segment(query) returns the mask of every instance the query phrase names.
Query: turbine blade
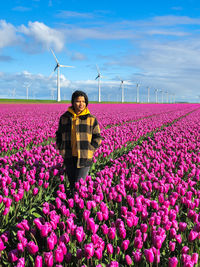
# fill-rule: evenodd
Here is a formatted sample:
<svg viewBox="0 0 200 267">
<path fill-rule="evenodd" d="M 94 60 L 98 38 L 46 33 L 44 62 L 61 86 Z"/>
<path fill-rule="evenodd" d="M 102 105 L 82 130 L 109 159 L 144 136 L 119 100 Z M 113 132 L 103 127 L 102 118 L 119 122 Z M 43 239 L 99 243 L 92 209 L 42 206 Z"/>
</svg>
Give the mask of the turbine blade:
<svg viewBox="0 0 200 267">
<path fill-rule="evenodd" d="M 49 76 L 50 79 L 55 72 L 54 70 Z"/>
<path fill-rule="evenodd" d="M 95 80 L 99 78 L 100 77 L 99 73 L 96 78 L 95 79 Z"/>
<path fill-rule="evenodd" d="M 58 66 L 62 67 L 66 67 L 75 68 L 74 66 L 60 65 Z"/>
<path fill-rule="evenodd" d="M 54 72 L 58 67 L 58 63 L 54 69 Z"/>
<path fill-rule="evenodd" d="M 97 71 L 100 76 L 100 71 L 98 65 L 96 64 Z"/>
<path fill-rule="evenodd" d="M 59 63 L 52 49 L 50 48 L 51 51 L 58 65 L 58 63 Z"/>
</svg>

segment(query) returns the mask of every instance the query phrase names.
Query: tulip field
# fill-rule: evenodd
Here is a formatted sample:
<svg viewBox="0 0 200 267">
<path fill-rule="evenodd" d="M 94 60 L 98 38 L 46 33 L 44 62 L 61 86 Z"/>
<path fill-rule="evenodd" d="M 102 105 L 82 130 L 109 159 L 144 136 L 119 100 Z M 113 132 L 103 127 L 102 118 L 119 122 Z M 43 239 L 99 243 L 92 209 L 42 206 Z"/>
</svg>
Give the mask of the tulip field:
<svg viewBox="0 0 200 267">
<path fill-rule="evenodd" d="M 103 139 L 100 147 L 95 152 L 91 169 L 85 181 L 81 179 L 76 185 L 75 193 L 71 194 L 63 163 L 63 159 L 55 145 L 55 133 L 57 129 L 60 115 L 66 111 L 70 104 L 0 104 L 0 262 L 0 266 L 22 267 L 27 266 L 40 267 L 44 266 L 51 267 L 73 266 L 84 267 L 88 266 L 95 267 L 141 266 L 184 267 L 200 266 L 200 108 L 200 104 L 89 104 L 89 111 L 95 115 L 99 123 Z"/>
</svg>

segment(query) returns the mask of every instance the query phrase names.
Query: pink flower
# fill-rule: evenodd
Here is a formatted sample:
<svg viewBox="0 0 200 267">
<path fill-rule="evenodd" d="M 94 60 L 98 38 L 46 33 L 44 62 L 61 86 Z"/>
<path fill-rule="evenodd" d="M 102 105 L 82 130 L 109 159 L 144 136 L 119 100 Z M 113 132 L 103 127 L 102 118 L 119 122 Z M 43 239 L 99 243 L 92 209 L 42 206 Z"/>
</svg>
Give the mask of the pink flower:
<svg viewBox="0 0 200 267">
<path fill-rule="evenodd" d="M 100 212 L 95 213 L 97 214 L 97 218 L 99 221 L 103 221 L 103 213 L 99 211 Z"/>
<path fill-rule="evenodd" d="M 142 233 L 146 233 L 148 228 L 147 224 L 141 224 L 140 229 Z"/>
<path fill-rule="evenodd" d="M 42 267 L 43 265 L 43 261 L 42 256 L 40 256 L 38 255 L 35 260 L 35 264 L 34 267 Z"/>
<path fill-rule="evenodd" d="M 12 263 L 18 260 L 18 250 L 16 249 L 12 250 L 8 253 L 8 261 Z"/>
<path fill-rule="evenodd" d="M 130 256 L 128 255 L 126 255 L 125 258 L 127 265 L 132 265 L 132 260 Z"/>
<path fill-rule="evenodd" d="M 143 242 L 141 238 L 139 237 L 135 237 L 134 242 L 134 246 L 135 248 L 140 249 L 143 247 Z"/>
<path fill-rule="evenodd" d="M 112 244 L 108 243 L 110 244 L 107 244 L 106 249 L 107 247 L 107 253 L 111 255 L 112 253 L 113 255 L 113 248 Z"/>
<path fill-rule="evenodd" d="M 22 253 L 23 251 L 24 253 L 24 247 L 22 243 L 18 243 L 17 246 L 18 251 Z"/>
<path fill-rule="evenodd" d="M 69 200 L 68 198 L 68 202 L 69 208 L 73 208 L 74 206 L 74 201 L 71 197 Z"/>
<path fill-rule="evenodd" d="M 148 249 L 145 249 L 144 252 L 145 257 L 148 263 L 152 263 L 154 260 L 154 254 L 152 248 Z"/>
<path fill-rule="evenodd" d="M 40 231 L 41 229 L 43 224 L 41 222 L 39 218 L 35 218 L 37 219 L 34 219 L 34 222 L 36 226 Z"/>
<path fill-rule="evenodd" d="M 19 258 L 17 263 L 16 267 L 25 267 L 25 258 L 23 257 L 21 258 Z"/>
<path fill-rule="evenodd" d="M 110 267 L 119 267 L 119 263 L 116 261 L 111 261 L 111 263 L 107 266 Z"/>
<path fill-rule="evenodd" d="M 193 252 L 192 257 L 191 259 L 194 264 L 197 264 L 198 263 L 198 259 L 199 255 L 198 253 L 194 253 Z"/>
<path fill-rule="evenodd" d="M 38 193 L 39 190 L 36 186 L 33 190 L 33 194 L 35 197 Z"/>
<path fill-rule="evenodd" d="M 82 226 L 76 228 L 76 233 L 75 231 L 76 238 L 79 243 L 82 242 L 85 237 L 85 234 Z"/>
<path fill-rule="evenodd" d="M 44 257 L 45 263 L 47 267 L 52 267 L 54 262 L 53 261 L 53 253 L 51 252 L 44 252 Z"/>
<path fill-rule="evenodd" d="M 53 250 L 55 245 L 54 240 L 55 239 L 51 236 L 47 238 L 47 246 L 49 250 Z"/>
<path fill-rule="evenodd" d="M 125 250 L 123 251 L 127 250 L 130 242 L 129 240 L 124 240 L 121 245 L 122 250 Z"/>
<path fill-rule="evenodd" d="M 30 241 L 27 245 L 28 252 L 31 254 L 35 255 L 38 251 L 39 250 L 37 245 L 32 241 Z"/>
<path fill-rule="evenodd" d="M 139 262 L 141 261 L 142 254 L 138 248 L 136 251 L 137 252 L 132 252 L 134 258 L 134 262 L 138 263 Z"/>
<path fill-rule="evenodd" d="M 102 231 L 104 235 L 108 234 L 108 226 L 105 224 L 104 223 L 101 227 Z"/>
<path fill-rule="evenodd" d="M 175 236 L 176 241 L 180 244 L 182 241 L 182 239 L 181 234 Z"/>
<path fill-rule="evenodd" d="M 94 248 L 93 243 L 89 243 L 90 244 L 86 244 L 84 247 L 84 250 L 86 258 L 89 259 L 92 257 L 93 257 L 94 253 Z"/>
<path fill-rule="evenodd" d="M 182 254 L 187 254 L 189 251 L 189 247 L 185 246 L 184 246 L 181 251 Z"/>
<path fill-rule="evenodd" d="M 191 242 L 195 240 L 198 236 L 198 232 L 191 230 L 188 237 L 188 241 Z"/>
<path fill-rule="evenodd" d="M 51 233 L 52 228 L 51 224 L 47 222 L 45 224 L 41 226 L 41 228 L 40 233 L 42 237 L 47 237 L 49 233 L 50 231 Z"/>
<path fill-rule="evenodd" d="M 169 250 L 173 252 L 175 249 L 176 243 L 171 241 L 169 243 Z"/>
<path fill-rule="evenodd" d="M 91 212 L 89 210 L 85 209 L 83 212 L 83 218 L 86 222 L 89 217 Z"/>
<path fill-rule="evenodd" d="M 5 246 L 4 245 L 4 244 L 1 238 L 0 239 L 0 251 L 2 251 L 7 247 Z"/>
<path fill-rule="evenodd" d="M 168 267 L 176 267 L 178 263 L 178 259 L 175 257 L 171 257 L 173 258 L 169 258 Z"/>
<path fill-rule="evenodd" d="M 163 241 L 161 236 L 157 235 L 153 238 L 153 245 L 154 245 L 156 249 L 160 249 L 162 246 Z"/>
<path fill-rule="evenodd" d="M 64 256 L 62 248 L 61 248 L 59 245 L 55 251 L 54 250 L 55 260 L 56 262 L 60 263 L 64 260 Z"/>
<path fill-rule="evenodd" d="M 182 232 L 184 232 L 187 227 L 187 223 L 183 222 L 180 222 L 179 225 L 179 230 Z"/>
<path fill-rule="evenodd" d="M 108 230 L 108 238 L 111 240 L 113 240 L 115 237 L 116 232 L 116 228 L 114 227 L 110 227 Z"/>
<path fill-rule="evenodd" d="M 102 258 L 103 252 L 101 248 L 97 248 L 94 253 L 95 257 L 99 260 Z"/>
</svg>

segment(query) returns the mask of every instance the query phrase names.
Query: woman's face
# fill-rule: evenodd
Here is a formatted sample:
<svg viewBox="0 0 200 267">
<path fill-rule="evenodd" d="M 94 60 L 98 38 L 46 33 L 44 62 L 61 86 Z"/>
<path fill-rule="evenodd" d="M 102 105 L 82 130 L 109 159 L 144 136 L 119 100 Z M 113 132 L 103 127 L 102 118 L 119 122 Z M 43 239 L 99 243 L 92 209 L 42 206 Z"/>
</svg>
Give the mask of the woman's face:
<svg viewBox="0 0 200 267">
<path fill-rule="evenodd" d="M 76 98 L 73 104 L 74 109 L 76 114 L 78 114 L 82 112 L 86 107 L 85 97 L 84 96 L 80 96 Z"/>
</svg>

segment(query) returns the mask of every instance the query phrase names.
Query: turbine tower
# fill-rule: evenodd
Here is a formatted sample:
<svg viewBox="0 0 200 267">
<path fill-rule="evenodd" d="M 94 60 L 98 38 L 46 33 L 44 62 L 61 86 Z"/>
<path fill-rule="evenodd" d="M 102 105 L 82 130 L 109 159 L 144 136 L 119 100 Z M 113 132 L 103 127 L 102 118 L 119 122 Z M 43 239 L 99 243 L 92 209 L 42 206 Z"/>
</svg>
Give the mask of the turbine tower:
<svg viewBox="0 0 200 267">
<path fill-rule="evenodd" d="M 162 104 L 163 102 L 163 90 L 160 90 L 160 92 L 162 95 Z"/>
<path fill-rule="evenodd" d="M 137 103 L 139 103 L 139 90 L 140 84 L 137 83 L 136 87 L 137 85 Z"/>
<path fill-rule="evenodd" d="M 121 102 L 124 103 L 124 80 L 121 80 L 121 85 L 120 83 L 121 91 Z"/>
<path fill-rule="evenodd" d="M 158 94 L 158 89 L 155 89 L 156 101 L 157 104 L 158 102 L 158 97 L 157 92 Z"/>
<path fill-rule="evenodd" d="M 147 101 L 149 104 L 150 100 L 150 89 L 151 88 L 147 87 L 148 93 Z"/>
<path fill-rule="evenodd" d="M 53 72 L 55 72 L 57 68 L 57 102 L 60 102 L 61 101 L 60 92 L 60 72 L 59 68 L 62 67 L 68 67 L 72 68 L 75 66 L 71 66 L 61 65 L 58 61 L 52 49 L 50 49 L 55 59 L 57 64 L 56 65 Z"/>
<path fill-rule="evenodd" d="M 26 98 L 28 101 L 29 97 L 29 87 L 30 87 L 32 83 L 30 83 L 26 85 L 23 86 L 26 88 Z"/>
<path fill-rule="evenodd" d="M 168 91 L 164 92 L 166 93 L 166 100 L 168 104 Z"/>
<path fill-rule="evenodd" d="M 126 82 L 130 82 L 130 80 L 125 80 L 127 81 L 124 80 L 120 77 L 119 76 L 120 81 L 121 95 L 121 102 L 124 103 L 124 98 L 125 100 L 124 95 L 124 83 Z"/>
<path fill-rule="evenodd" d="M 98 102 L 101 102 L 101 91 L 100 84 L 100 80 L 102 76 L 99 69 L 98 65 L 96 63 L 96 66 L 98 74 L 96 78 L 94 79 L 97 80 L 98 78 Z"/>
</svg>

